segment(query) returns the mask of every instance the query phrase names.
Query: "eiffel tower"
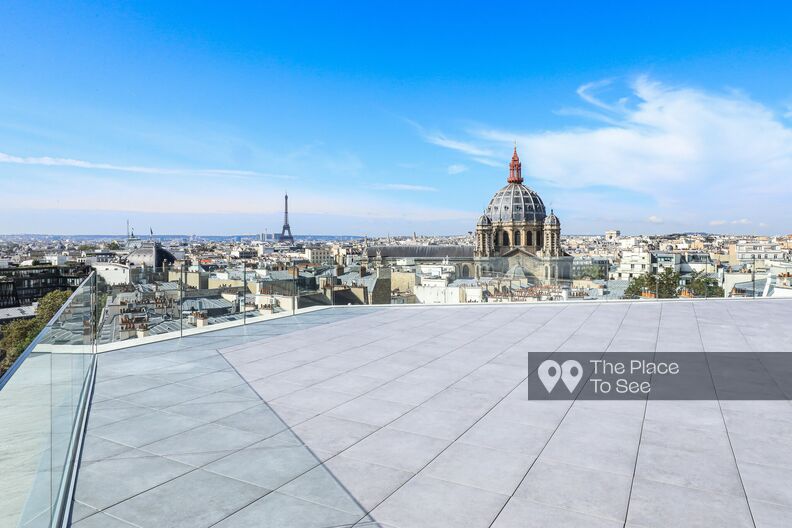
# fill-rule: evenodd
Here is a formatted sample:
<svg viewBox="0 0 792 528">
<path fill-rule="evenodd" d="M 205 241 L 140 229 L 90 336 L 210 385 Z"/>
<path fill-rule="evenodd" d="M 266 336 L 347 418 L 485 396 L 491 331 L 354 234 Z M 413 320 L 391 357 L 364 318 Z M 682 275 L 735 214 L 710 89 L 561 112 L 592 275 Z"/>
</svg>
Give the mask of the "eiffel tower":
<svg viewBox="0 0 792 528">
<path fill-rule="evenodd" d="M 283 223 L 282 232 L 280 236 L 280 241 L 285 242 L 294 243 L 294 238 L 291 232 L 288 217 L 288 194 L 285 194 L 284 225 Z"/>
</svg>

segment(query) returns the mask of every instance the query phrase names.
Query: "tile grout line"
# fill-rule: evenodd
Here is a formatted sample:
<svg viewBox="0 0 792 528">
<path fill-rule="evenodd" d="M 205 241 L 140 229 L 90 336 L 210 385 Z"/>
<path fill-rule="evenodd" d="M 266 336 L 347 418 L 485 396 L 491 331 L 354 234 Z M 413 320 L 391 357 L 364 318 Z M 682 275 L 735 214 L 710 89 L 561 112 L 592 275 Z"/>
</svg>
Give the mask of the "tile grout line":
<svg viewBox="0 0 792 528">
<path fill-rule="evenodd" d="M 89 517 L 101 512 L 106 515 L 110 515 L 112 517 L 121 519 L 124 522 L 128 522 L 136 526 L 135 524 L 125 520 L 118 517 L 113 516 L 105 512 L 106 511 L 120 504 L 154 489 L 168 483 L 192 473 L 198 470 L 202 470 L 208 463 L 201 466 L 195 466 L 190 470 L 165 481 L 150 487 L 142 491 L 129 496 L 106 507 L 99 509 L 94 513 L 87 517 Z M 218 475 L 225 478 L 229 478 L 238 482 L 241 482 L 247 485 L 251 485 L 251 486 L 267 491 L 265 493 L 247 505 L 244 507 L 246 507 L 272 492 L 273 490 L 269 490 L 260 486 L 244 481 L 225 476 L 226 475 Z M 168 438 L 191 431 L 199 427 L 205 426 L 209 424 L 205 423 L 192 428 L 161 438 L 153 442 L 151 442 L 140 447 L 144 447 Z M 255 444 L 277 435 L 284 431 L 280 431 L 268 437 L 264 438 L 264 440 L 258 440 L 252 444 L 249 445 L 236 450 L 226 456 L 231 456 L 231 455 L 248 448 Z M 162 458 L 173 461 L 186 466 L 190 466 L 190 464 L 184 464 L 184 463 L 162 455 L 157 455 L 152 453 L 152 456 L 155 457 Z M 119 442 L 102 437 L 98 435 L 94 435 L 101 438 L 117 443 L 121 445 L 126 445 Z M 131 446 L 126 446 L 128 447 L 146 452 L 145 450 Z M 266 402 L 259 396 L 260 401 L 262 401 L 266 406 Z M 163 411 L 154 409 L 156 413 L 157 412 L 161 412 Z M 215 350 L 215 352 L 221 356 L 223 355 Z M 277 416 L 277 413 L 272 412 Z M 245 382 L 244 378 L 241 379 Z M 114 422 L 119 424 L 120 422 Z M 90 506 L 90 504 L 84 503 L 86 504 Z M 227 390 L 228 388 L 222 389 Z M 228 428 L 231 429 L 236 429 L 234 428 Z M 278 416 L 279 420 L 281 418 Z M 224 456 L 220 458 L 225 458 Z M 215 474 L 217 473 L 211 472 Z M 222 391 L 217 392 L 223 392 Z"/>
<path fill-rule="evenodd" d="M 732 442 L 727 422 L 723 413 L 723 408 L 718 393 L 717 387 L 711 369 L 708 355 L 704 351 L 704 356 L 713 386 L 714 391 L 719 410 L 734 464 L 742 490 L 744 495 L 745 501 L 753 526 L 756 527 L 756 521 L 750 504 L 750 500 L 747 493 Z M 752 347 L 743 334 L 741 330 L 737 327 L 740 334 L 746 342 L 753 352 Z M 736 327 L 736 322 L 733 317 L 727 306 L 726 310 Z M 699 334 L 701 339 L 700 326 L 699 328 Z M 697 322 L 698 324 L 698 317 L 696 317 Z"/>
<path fill-rule="evenodd" d="M 369 515 L 381 505 L 390 497 L 412 480 L 424 469 L 435 460 L 468 431 L 478 423 L 495 407 L 505 399 L 515 390 L 518 390 L 527 377 L 519 381 L 514 388 L 509 391 L 501 398 L 459 435 L 433 457 L 409 478 L 386 496 L 369 510 Z M 340 455 L 358 443 L 386 427 L 412 411 L 410 410 L 380 427 L 375 431 L 359 440 L 342 451 L 331 457 L 327 460 L 330 460 Z M 491 360 L 478 367 L 461 378 L 445 387 L 441 392 L 451 387 L 459 381 L 491 362 Z M 466 345 L 482 338 L 478 337 L 469 342 L 461 345 L 430 362 L 440 359 Z M 555 313 L 553 317 L 544 323 L 538 328 L 541 328 L 553 320 L 555 316 L 564 311 L 566 307 Z M 416 408 L 435 397 L 437 393 L 414 408 Z M 512 322 L 528 312 L 526 311 L 511 320 Z M 494 329 L 485 335 L 489 335 L 498 329 Z M 496 358 L 507 351 L 506 350 L 495 356 Z M 540 329 L 535 329 L 530 335 Z"/>
<path fill-rule="evenodd" d="M 516 492 L 523 483 L 534 466 L 539 459 L 541 455 L 547 447 L 576 402 L 579 395 L 582 389 L 571 402 L 553 430 L 547 440 L 534 458 L 523 476 L 517 484 L 507 500 L 490 523 L 489 528 L 491 528 L 502 513 L 508 503 L 513 499 Z M 630 310 L 631 305 L 627 305 L 628 307 L 623 316 L 618 326 L 601 356 L 602 357 L 607 351 L 620 329 L 622 324 Z M 557 350 L 552 352 L 547 357 L 552 356 Z M 582 323 L 576 331 L 582 327 Z M 589 317 L 595 313 L 592 312 Z"/>
<path fill-rule="evenodd" d="M 288 481 L 281 484 L 275 491 L 279 490 L 284 486 L 290 483 L 299 478 L 310 471 L 314 470 L 317 467 L 321 466 L 326 468 L 326 462 L 334 458 L 353 446 L 372 435 L 378 431 L 382 429 L 389 424 L 397 420 L 406 414 L 418 407 L 416 406 L 410 410 L 395 418 L 386 424 L 373 431 L 368 435 L 361 438 L 354 443 L 349 446 L 342 451 L 334 455 L 323 461 L 319 459 L 307 445 L 305 446 L 314 457 L 319 461 L 319 465 L 315 466 L 304 472 L 296 476 L 292 479 Z M 467 345 L 481 338 L 482 337 L 478 337 L 466 343 L 461 344 L 453 349 L 423 364 L 418 366 L 403 374 L 399 376 L 399 378 L 404 376 L 435 361 L 444 357 L 448 355 L 462 347 Z M 395 380 L 391 380 L 387 381 L 384 381 L 382 385 L 371 389 L 365 393 L 353 398 L 353 400 L 359 398 L 372 391 Z M 371 514 L 374 508 L 371 509 L 363 508 L 361 504 L 361 509 L 365 513 L 364 517 L 367 516 L 374 518 Z M 520 311 L 517 316 L 512 319 L 512 321 L 517 319 L 526 313 L 530 312 L 530 307 L 528 310 L 524 310 Z M 437 337 L 437 335 L 427 338 L 419 342 L 419 343 L 433 339 Z M 478 321 L 493 312 L 489 311 L 482 316 L 477 319 Z M 342 405 L 349 402 L 345 402 L 327 410 L 331 410 Z M 460 380 L 456 380 L 456 381 L 446 386 L 444 390 Z M 351 493 L 342 485 L 344 484 L 339 483 L 347 492 L 351 497 Z M 452 328 L 451 330 L 447 330 L 441 334 L 437 334 L 442 335 L 449 332 L 454 330 Z M 333 473 L 327 470 L 330 475 L 332 475 L 337 482 L 338 480 L 333 474 Z M 403 348 L 399 351 L 395 351 L 393 354 L 389 354 L 389 356 L 404 350 Z M 434 395 L 429 397 L 426 401 L 432 399 L 437 393 Z M 442 320 L 451 318 L 450 316 L 441 318 Z M 435 321 L 430 321 L 426 325 L 437 322 Z M 466 323 L 462 323 L 458 326 L 461 326 Z M 463 378 L 471 373 L 467 373 Z M 417 343 L 408 346 L 413 346 L 418 343 Z M 474 370 L 474 371 L 481 367 L 481 366 Z M 494 333 L 495 329 L 492 330 Z"/>
<path fill-rule="evenodd" d="M 526 377 L 518 381 L 517 384 L 500 398 L 476 420 L 459 435 L 448 444 L 445 448 L 440 451 L 408 479 L 389 494 L 370 510 L 373 511 L 414 478 L 423 470 L 446 451 L 472 428 L 477 424 L 512 393 L 520 388 L 521 384 L 528 378 Z M 463 379 L 489 364 L 495 359 L 510 351 L 518 343 L 515 343 L 495 356 L 485 363 L 476 368 L 456 381 L 445 387 L 443 391 L 451 387 Z M 523 341 L 544 327 L 551 322 L 561 313 L 566 310 L 567 306 L 565 306 L 553 314 L 550 318 L 537 328 L 532 331 L 525 337 L 521 338 L 519 342 Z M 471 341 L 456 348 L 430 362 L 440 359 L 462 347 L 486 336 L 480 336 Z M 408 411 L 382 426 L 376 431 L 371 433 L 372 435 L 376 432 L 386 427 L 412 411 Z M 344 450 L 329 458 L 329 460 L 343 454 L 347 450 L 364 439 L 371 435 L 368 435 L 355 443 L 349 446 Z M 512 322 L 529 312 L 527 310 L 510 321 Z M 423 401 L 425 403 L 435 397 L 438 393 Z M 487 336 L 496 331 L 498 329 L 492 329 Z"/>
<path fill-rule="evenodd" d="M 636 451 L 635 460 L 633 467 L 633 471 L 628 494 L 624 518 L 623 527 L 626 528 L 628 521 L 633 489 L 635 481 L 642 442 L 647 410 L 648 409 L 649 395 L 647 394 L 642 416 L 638 444 Z M 655 348 L 653 354 L 653 361 L 656 357 L 658 344 L 659 342 L 660 330 L 662 326 L 663 309 L 664 303 L 661 302 L 655 341 Z M 653 373 L 649 379 L 650 383 L 653 376 Z"/>
</svg>

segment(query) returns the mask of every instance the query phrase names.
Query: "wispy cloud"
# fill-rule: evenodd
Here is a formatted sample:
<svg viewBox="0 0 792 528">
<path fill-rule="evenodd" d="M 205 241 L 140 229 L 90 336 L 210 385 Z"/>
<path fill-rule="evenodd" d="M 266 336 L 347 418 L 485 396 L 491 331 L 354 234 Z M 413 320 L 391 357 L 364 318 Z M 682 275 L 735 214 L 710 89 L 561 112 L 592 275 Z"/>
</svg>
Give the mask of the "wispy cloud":
<svg viewBox="0 0 792 528">
<path fill-rule="evenodd" d="M 388 184 L 377 184 L 370 186 L 370 188 L 378 190 L 412 191 L 417 192 L 437 192 L 439 189 L 432 187 L 428 186 L 408 184 L 396 183 L 390 183 Z"/>
<path fill-rule="evenodd" d="M 600 89 L 611 85 L 613 81 L 611 78 L 592 82 L 581 85 L 576 92 L 579 97 L 586 102 L 592 105 L 605 110 L 612 111 L 620 110 L 620 108 L 612 104 L 609 104 L 604 102 L 594 95 L 594 92 Z"/>
<path fill-rule="evenodd" d="M 491 156 L 494 154 L 492 150 L 480 147 L 468 142 L 461 141 L 449 138 L 439 133 L 429 134 L 424 136 L 427 142 L 449 149 L 457 151 L 474 156 Z"/>
<path fill-rule="evenodd" d="M 221 169 L 170 168 L 128 165 L 119 165 L 107 163 L 100 163 L 77 159 L 44 156 L 40 157 L 23 157 L 0 152 L 0 163 L 26 165 L 73 168 L 155 175 L 192 175 L 215 176 L 248 177 L 261 177 L 285 179 L 293 179 L 290 175 L 266 173 L 256 171 L 244 170 Z"/>
<path fill-rule="evenodd" d="M 447 170 L 449 175 L 454 175 L 459 174 L 468 170 L 468 167 L 462 164 L 451 164 L 453 165 L 449 165 Z"/>
<path fill-rule="evenodd" d="M 423 139 L 428 143 L 468 155 L 472 160 L 482 164 L 491 166 L 498 163 L 491 158 L 495 155 L 495 151 L 491 148 L 482 146 L 470 141 L 463 141 L 451 138 L 440 132 L 430 131 L 420 124 L 415 121 L 409 119 L 405 119 L 406 122 L 416 129 Z"/>
<path fill-rule="evenodd" d="M 660 224 L 664 223 L 662 218 L 655 215 L 650 215 L 647 219 L 648 222 L 654 224 Z"/>
</svg>

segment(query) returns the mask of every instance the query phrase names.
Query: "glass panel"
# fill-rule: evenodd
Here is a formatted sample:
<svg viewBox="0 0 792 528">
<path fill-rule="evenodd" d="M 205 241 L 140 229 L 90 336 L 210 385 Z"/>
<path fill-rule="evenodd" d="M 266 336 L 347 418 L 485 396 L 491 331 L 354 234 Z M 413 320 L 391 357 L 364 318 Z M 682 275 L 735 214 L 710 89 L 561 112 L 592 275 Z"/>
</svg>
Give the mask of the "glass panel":
<svg viewBox="0 0 792 528">
<path fill-rule="evenodd" d="M 94 357 L 95 278 L 92 274 L 72 295 L 56 315 L 44 328 L 0 383 L 0 490 L 0 526 L 47 526 L 62 513 L 82 422 Z"/>
</svg>

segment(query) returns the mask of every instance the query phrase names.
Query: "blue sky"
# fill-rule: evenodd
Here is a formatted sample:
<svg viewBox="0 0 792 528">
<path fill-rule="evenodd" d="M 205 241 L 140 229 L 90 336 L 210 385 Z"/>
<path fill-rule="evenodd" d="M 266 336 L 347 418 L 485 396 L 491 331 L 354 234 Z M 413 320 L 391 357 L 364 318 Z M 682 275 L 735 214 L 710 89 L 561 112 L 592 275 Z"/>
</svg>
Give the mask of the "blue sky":
<svg viewBox="0 0 792 528">
<path fill-rule="evenodd" d="M 468 232 L 493 193 L 504 184 L 513 142 L 517 141 L 526 180 L 559 215 L 565 233 L 598 233 L 610 227 L 634 234 L 700 230 L 730 233 L 791 233 L 792 173 L 792 8 L 782 3 L 558 3 L 285 3 L 79 2 L 59 3 L 10 1 L 0 4 L 0 233 L 122 233 L 127 217 L 138 230 L 165 233 L 232 234 L 279 230 L 283 190 L 290 192 L 293 231 L 308 234 L 449 234 Z"/>
</svg>

